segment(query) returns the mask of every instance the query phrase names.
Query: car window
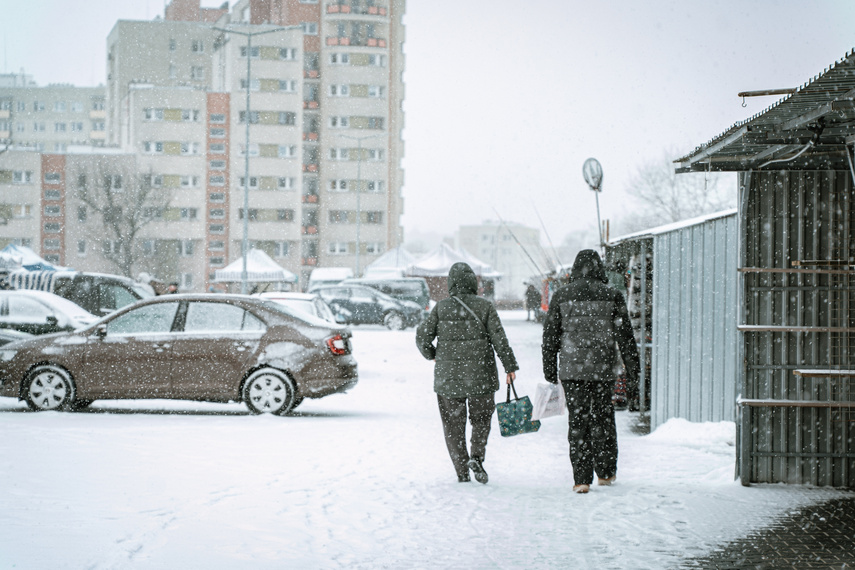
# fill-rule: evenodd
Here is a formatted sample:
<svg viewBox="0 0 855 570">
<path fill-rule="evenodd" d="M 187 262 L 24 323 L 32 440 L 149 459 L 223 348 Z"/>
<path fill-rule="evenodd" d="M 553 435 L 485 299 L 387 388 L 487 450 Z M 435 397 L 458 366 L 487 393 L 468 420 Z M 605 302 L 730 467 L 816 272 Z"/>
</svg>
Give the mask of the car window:
<svg viewBox="0 0 855 570">
<path fill-rule="evenodd" d="M 178 307 L 178 302 L 170 302 L 147 305 L 129 311 L 107 322 L 107 334 L 157 333 L 165 333 L 171 331 L 174 320 Z"/>
<path fill-rule="evenodd" d="M 47 317 L 53 315 L 53 311 L 48 307 L 37 301 L 26 297 L 16 296 L 10 296 L 8 300 L 9 320 L 18 322 L 37 323 L 44 323 Z"/>
<path fill-rule="evenodd" d="M 326 288 L 317 292 L 322 298 L 327 299 L 336 299 L 343 300 L 348 298 L 349 290 L 345 288 Z"/>
<path fill-rule="evenodd" d="M 211 302 L 189 302 L 184 330 L 184 332 L 200 332 L 215 331 L 219 332 L 230 331 L 255 331 L 264 329 L 264 323 L 252 314 L 237 306 L 225 303 Z"/>
<path fill-rule="evenodd" d="M 371 303 L 375 302 L 375 297 L 370 290 L 362 289 L 354 289 L 351 293 L 351 300 L 355 302 L 362 303 Z"/>
<path fill-rule="evenodd" d="M 108 307 L 111 309 L 119 309 L 136 302 L 138 299 L 131 291 L 120 285 L 109 284 L 105 285 L 102 285 L 102 295 L 107 292 L 106 296 L 112 301 L 112 306 Z M 103 305 L 103 296 L 102 299 L 102 306 L 107 307 Z"/>
</svg>

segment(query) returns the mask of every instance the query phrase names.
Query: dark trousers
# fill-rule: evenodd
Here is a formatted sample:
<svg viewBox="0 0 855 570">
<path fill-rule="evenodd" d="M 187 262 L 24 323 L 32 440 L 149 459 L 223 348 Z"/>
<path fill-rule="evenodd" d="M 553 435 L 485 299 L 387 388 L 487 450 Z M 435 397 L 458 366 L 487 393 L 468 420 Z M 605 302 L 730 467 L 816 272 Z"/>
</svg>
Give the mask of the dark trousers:
<svg viewBox="0 0 855 570">
<path fill-rule="evenodd" d="M 438 404 L 448 451 L 456 472 L 459 478 L 468 478 L 469 470 L 467 463 L 470 458 L 476 458 L 484 461 L 487 442 L 491 427 L 491 421 L 495 403 L 494 394 L 488 394 L 459 399 L 445 397 L 437 395 Z M 469 420 L 472 426 L 471 439 L 471 453 L 467 451 L 466 438 L 467 404 Z"/>
<path fill-rule="evenodd" d="M 570 446 L 569 452 L 576 485 L 592 483 L 595 471 L 599 478 L 608 478 L 616 475 L 618 451 L 616 427 L 612 396 L 614 389 L 613 382 L 562 380 L 569 417 L 568 439 Z"/>
</svg>

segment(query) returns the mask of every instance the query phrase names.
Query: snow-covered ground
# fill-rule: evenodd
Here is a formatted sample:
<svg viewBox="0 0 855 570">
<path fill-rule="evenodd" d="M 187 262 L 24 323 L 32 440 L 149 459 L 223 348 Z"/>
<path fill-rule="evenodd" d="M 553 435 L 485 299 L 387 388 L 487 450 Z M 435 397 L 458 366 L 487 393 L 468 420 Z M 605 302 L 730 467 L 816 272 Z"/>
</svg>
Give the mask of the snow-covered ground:
<svg viewBox="0 0 855 570">
<path fill-rule="evenodd" d="M 15 400 L 0 398 L 0 568 L 481 568 L 666 568 L 764 525 L 795 508 L 840 495 L 834 490 L 781 485 L 744 487 L 734 480 L 734 424 L 695 424 L 675 419 L 646 437 L 633 433 L 634 413 L 618 412 L 620 457 L 617 484 L 573 495 L 565 416 L 545 419 L 538 433 L 502 439 L 495 422 L 485 462 L 490 484 L 458 484 L 443 441 L 432 382 L 432 364 L 423 360 L 415 348 L 413 331 L 391 332 L 377 327 L 356 327 L 354 342 L 361 382 L 348 394 L 307 401 L 291 417 L 251 416 L 242 404 L 221 405 L 163 401 L 97 402 L 85 413 L 31 413 Z M 532 395 L 540 376 L 540 326 L 524 321 L 524 312 L 506 312 L 501 314 L 521 367 L 517 383 L 518 392 Z"/>
</svg>

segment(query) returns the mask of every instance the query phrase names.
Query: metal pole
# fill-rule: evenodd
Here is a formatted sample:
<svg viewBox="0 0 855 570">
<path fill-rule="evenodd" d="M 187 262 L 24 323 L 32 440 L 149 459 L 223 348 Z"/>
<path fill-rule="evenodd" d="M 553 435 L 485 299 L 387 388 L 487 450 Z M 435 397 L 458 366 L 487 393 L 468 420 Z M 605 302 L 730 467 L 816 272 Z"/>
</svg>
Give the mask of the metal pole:
<svg viewBox="0 0 855 570">
<path fill-rule="evenodd" d="M 603 251 L 604 245 L 601 220 L 600 217 L 600 211 L 598 198 L 599 190 L 595 190 L 595 195 L 597 214 L 598 223 L 599 239 L 599 243 L 601 252 Z"/>
<path fill-rule="evenodd" d="M 640 350 L 641 358 L 639 376 L 639 414 L 643 417 L 646 411 L 646 403 L 645 398 L 646 394 L 647 374 L 646 370 L 647 364 L 647 344 L 646 333 L 647 307 L 646 303 L 647 299 L 647 244 L 645 240 L 641 240 L 641 282 L 640 286 L 641 292 L 640 307 Z"/>
<path fill-rule="evenodd" d="M 245 168 L 244 191 L 243 222 L 242 253 L 241 294 L 248 294 L 248 273 L 247 269 L 248 243 L 249 194 L 250 133 L 250 124 L 251 120 L 250 113 L 251 61 L 251 45 L 252 35 L 250 32 L 247 36 L 247 49 L 246 53 L 247 59 L 246 100 L 246 104 L 245 119 L 246 123 L 245 132 Z"/>
<path fill-rule="evenodd" d="M 356 198 L 356 212 L 357 216 L 356 223 L 356 256 L 355 260 L 356 268 L 356 277 L 360 277 L 360 239 L 361 217 L 361 182 L 362 142 L 362 138 L 358 138 L 358 145 L 357 177 Z"/>
</svg>

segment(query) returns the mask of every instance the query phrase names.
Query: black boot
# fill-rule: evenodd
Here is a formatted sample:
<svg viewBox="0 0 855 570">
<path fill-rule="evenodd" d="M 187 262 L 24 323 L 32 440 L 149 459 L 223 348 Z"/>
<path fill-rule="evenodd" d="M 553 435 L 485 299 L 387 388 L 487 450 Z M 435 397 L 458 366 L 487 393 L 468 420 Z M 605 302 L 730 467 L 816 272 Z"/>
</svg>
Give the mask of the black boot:
<svg viewBox="0 0 855 570">
<path fill-rule="evenodd" d="M 484 469 L 481 460 L 476 458 L 471 458 L 468 462 L 468 466 L 470 470 L 474 473 L 475 478 L 479 483 L 486 484 L 488 481 L 488 474 Z"/>
</svg>

